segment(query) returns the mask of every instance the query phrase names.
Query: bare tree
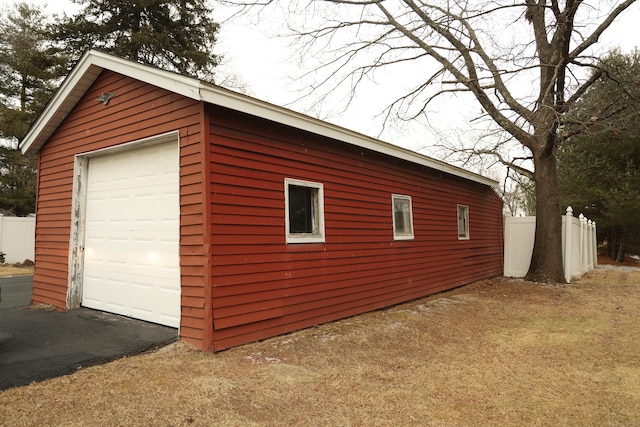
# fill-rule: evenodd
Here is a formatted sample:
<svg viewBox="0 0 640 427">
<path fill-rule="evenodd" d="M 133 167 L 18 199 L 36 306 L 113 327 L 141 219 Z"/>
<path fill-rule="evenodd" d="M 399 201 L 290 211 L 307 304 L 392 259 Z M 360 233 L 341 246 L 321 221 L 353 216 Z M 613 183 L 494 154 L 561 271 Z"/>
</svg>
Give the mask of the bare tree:
<svg viewBox="0 0 640 427">
<path fill-rule="evenodd" d="M 410 120 L 425 116 L 434 100 L 445 95 L 470 93 L 481 108 L 480 118 L 488 119 L 503 134 L 466 149 L 473 156 L 491 155 L 515 172 L 529 177 L 535 182 L 537 223 L 534 250 L 527 279 L 540 282 L 564 282 L 561 249 L 561 209 L 556 167 L 556 151 L 561 144 L 612 112 L 601 112 L 586 123 L 567 122 L 567 112 L 600 76 L 595 50 L 600 37 L 635 0 L 593 0 L 590 4 L 582 0 L 492 0 L 308 0 L 297 6 L 305 20 L 291 21 L 291 27 L 300 43 L 302 57 L 320 60 L 314 71 L 325 77 L 309 88 L 313 92 L 327 86 L 347 85 L 353 94 L 380 70 L 411 64 L 415 74 L 420 74 L 420 81 L 402 93 L 386 109 L 387 120 L 395 117 Z M 256 3 L 234 3 L 241 6 L 266 7 L 282 0 L 257 0 Z M 516 142 L 526 154 L 511 154 L 504 144 Z M 290 13 L 293 7 L 287 2 L 285 12 Z"/>
</svg>

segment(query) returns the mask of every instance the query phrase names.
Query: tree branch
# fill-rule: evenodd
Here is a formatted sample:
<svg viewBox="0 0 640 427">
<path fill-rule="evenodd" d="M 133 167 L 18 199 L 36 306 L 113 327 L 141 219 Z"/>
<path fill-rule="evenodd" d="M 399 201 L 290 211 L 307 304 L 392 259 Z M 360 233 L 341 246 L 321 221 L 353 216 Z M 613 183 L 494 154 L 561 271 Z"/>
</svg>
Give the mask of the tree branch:
<svg viewBox="0 0 640 427">
<path fill-rule="evenodd" d="M 570 52 L 568 60 L 573 61 L 579 57 L 582 53 L 597 42 L 602 34 L 615 20 L 618 16 L 632 5 L 637 0 L 626 0 L 615 8 L 612 12 L 608 14 L 604 21 L 581 43 Z"/>
</svg>

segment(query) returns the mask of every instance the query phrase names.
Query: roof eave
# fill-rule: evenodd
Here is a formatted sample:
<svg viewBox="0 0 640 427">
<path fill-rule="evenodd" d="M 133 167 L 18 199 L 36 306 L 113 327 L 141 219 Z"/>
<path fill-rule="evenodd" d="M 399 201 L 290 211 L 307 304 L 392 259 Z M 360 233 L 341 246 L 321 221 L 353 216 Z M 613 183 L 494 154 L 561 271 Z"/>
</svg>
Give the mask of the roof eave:
<svg viewBox="0 0 640 427">
<path fill-rule="evenodd" d="M 202 84 L 201 99 L 206 102 L 242 112 L 287 125 L 374 151 L 418 164 L 453 175 L 494 187 L 498 185 L 497 181 L 429 157 L 416 152 L 385 142 L 367 136 L 351 130 L 262 101 L 237 93 L 228 91 L 212 85 Z"/>
<path fill-rule="evenodd" d="M 139 77 L 144 81 L 199 101 L 199 89 L 200 85 L 198 80 L 117 57 L 97 51 L 92 50 L 85 53 L 75 66 L 48 103 L 43 112 L 34 123 L 20 145 L 20 149 L 25 153 L 35 152 L 39 150 L 63 121 L 105 68 L 124 75 Z"/>
<path fill-rule="evenodd" d="M 85 54 L 64 81 L 43 112 L 30 129 L 20 146 L 23 153 L 38 151 L 56 130 L 104 69 L 132 77 L 192 99 L 220 106 L 252 115 L 377 152 L 425 166 L 449 174 L 494 187 L 498 185 L 496 181 L 420 154 L 308 116 L 244 95 L 224 89 L 196 79 L 92 50 Z"/>
<path fill-rule="evenodd" d="M 86 67 L 81 75 L 77 73 L 68 76 L 50 100 L 42 114 L 36 120 L 19 146 L 24 154 L 38 151 L 73 108 L 77 102 L 84 94 L 102 70 L 98 67 Z"/>
</svg>

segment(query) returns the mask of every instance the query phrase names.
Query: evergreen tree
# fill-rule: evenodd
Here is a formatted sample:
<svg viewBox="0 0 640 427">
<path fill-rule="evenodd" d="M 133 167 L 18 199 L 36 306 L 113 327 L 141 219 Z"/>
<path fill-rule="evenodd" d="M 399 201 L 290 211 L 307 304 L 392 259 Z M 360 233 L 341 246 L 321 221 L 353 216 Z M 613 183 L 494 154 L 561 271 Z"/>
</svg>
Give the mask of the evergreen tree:
<svg viewBox="0 0 640 427">
<path fill-rule="evenodd" d="M 17 216 L 24 216 L 35 212 L 36 188 L 36 156 L 23 156 L 19 150 L 9 147 L 0 146 L 0 208 L 8 211 Z"/>
<path fill-rule="evenodd" d="M 46 31 L 47 19 L 42 10 L 35 6 L 22 2 L 14 5 L 12 9 L 0 16 L 0 137 L 0 208 L 7 210 L 16 215 L 24 215 L 35 212 L 36 174 L 36 156 L 23 156 L 17 149 L 18 144 L 25 136 L 30 126 L 49 100 L 67 70 L 67 60 L 51 43 Z"/>
<path fill-rule="evenodd" d="M 67 71 L 68 61 L 51 43 L 46 30 L 46 18 L 41 9 L 20 1 L 7 14 L 0 17 L 0 129 L 3 137 L 15 142 L 22 140 L 35 118 L 39 115 L 57 87 L 62 77 Z"/>
<path fill-rule="evenodd" d="M 220 60 L 212 51 L 219 25 L 213 21 L 203 0 L 135 0 L 124 2 L 117 0 L 73 0 L 82 7 L 78 14 L 72 17 L 64 16 L 59 24 L 54 27 L 55 37 L 65 45 L 73 56 L 79 57 L 87 49 L 94 48 L 132 60 L 208 80 L 213 79 L 213 70 Z"/>
<path fill-rule="evenodd" d="M 573 113 L 573 125 L 587 127 L 588 131 L 571 140 L 558 153 L 560 189 L 563 206 L 571 205 L 576 213 L 581 213 L 596 221 L 599 239 L 608 241 L 610 257 L 621 260 L 627 252 L 640 254 L 640 167 L 640 54 L 637 50 L 626 56 L 615 50 L 602 61 L 603 77 L 593 86 Z M 617 111 L 616 115 L 599 121 L 598 125 L 590 124 L 595 120 L 593 115 L 603 111 Z"/>
</svg>

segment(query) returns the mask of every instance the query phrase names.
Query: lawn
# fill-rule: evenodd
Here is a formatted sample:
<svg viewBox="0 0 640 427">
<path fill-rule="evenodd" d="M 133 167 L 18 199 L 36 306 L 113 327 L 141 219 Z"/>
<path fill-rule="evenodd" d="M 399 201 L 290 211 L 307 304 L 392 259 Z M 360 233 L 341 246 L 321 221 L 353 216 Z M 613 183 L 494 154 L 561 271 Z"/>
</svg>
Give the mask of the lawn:
<svg viewBox="0 0 640 427">
<path fill-rule="evenodd" d="M 180 342 L 150 353 L 78 371 L 73 374 L 0 393 L 0 425 L 148 426 L 485 426 L 590 426 L 640 425 L 640 268 L 603 266 L 570 285 L 551 286 L 501 278 L 483 281 L 416 301 L 214 354 L 201 353 Z"/>
<path fill-rule="evenodd" d="M 28 266 L 4 264 L 0 264 L 0 277 L 4 277 L 18 275 L 28 275 L 33 274 L 34 270 L 34 266 Z"/>
</svg>

